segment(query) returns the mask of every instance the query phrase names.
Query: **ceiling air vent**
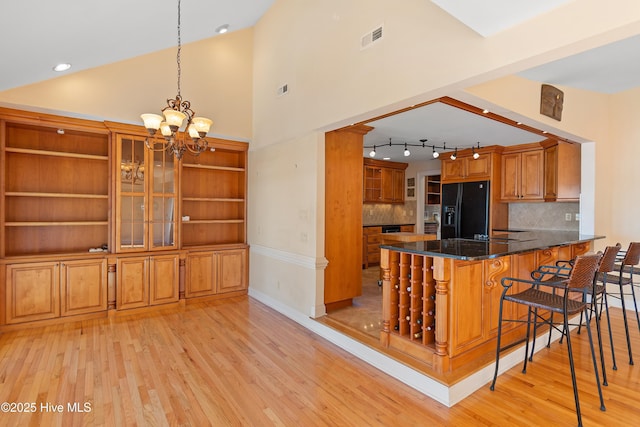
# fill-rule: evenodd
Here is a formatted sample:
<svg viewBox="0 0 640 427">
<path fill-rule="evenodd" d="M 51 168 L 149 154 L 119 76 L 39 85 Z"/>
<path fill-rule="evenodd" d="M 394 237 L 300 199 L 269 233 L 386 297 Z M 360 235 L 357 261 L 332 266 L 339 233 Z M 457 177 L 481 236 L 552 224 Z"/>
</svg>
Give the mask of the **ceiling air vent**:
<svg viewBox="0 0 640 427">
<path fill-rule="evenodd" d="M 383 36 L 383 26 L 381 25 L 376 28 L 370 32 L 364 35 L 361 39 L 361 50 L 370 46 L 375 42 L 381 40 Z"/>
</svg>

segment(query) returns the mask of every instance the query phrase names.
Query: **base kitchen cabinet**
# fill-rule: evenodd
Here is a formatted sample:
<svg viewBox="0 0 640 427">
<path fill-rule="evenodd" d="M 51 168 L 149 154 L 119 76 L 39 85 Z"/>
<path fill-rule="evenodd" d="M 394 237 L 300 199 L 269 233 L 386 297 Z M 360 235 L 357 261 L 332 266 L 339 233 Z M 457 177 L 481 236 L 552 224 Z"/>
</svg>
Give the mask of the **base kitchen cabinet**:
<svg viewBox="0 0 640 427">
<path fill-rule="evenodd" d="M 238 291 L 245 291 L 247 287 L 247 248 L 226 250 L 194 252 L 188 254 L 186 263 L 187 271 L 185 290 L 185 297 L 190 298 L 215 295 Z"/>
<path fill-rule="evenodd" d="M 171 255 L 147 256 L 119 258 L 117 262 L 117 282 L 116 305 L 117 309 L 129 309 L 168 303 L 177 302 L 179 298 L 179 254 Z"/>
</svg>

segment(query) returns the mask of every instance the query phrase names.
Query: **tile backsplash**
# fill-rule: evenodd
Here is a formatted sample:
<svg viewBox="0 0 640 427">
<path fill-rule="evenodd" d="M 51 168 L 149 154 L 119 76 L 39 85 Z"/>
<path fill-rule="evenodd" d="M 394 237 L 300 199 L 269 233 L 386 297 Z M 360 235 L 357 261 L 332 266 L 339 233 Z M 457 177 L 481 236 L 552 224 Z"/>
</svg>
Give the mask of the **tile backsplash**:
<svg viewBox="0 0 640 427">
<path fill-rule="evenodd" d="M 407 201 L 403 204 L 363 204 L 363 225 L 407 224 L 416 224 L 416 200 L 411 201 Z"/>
<path fill-rule="evenodd" d="M 509 203 L 509 227 L 516 229 L 535 229 L 575 231 L 579 230 L 579 220 L 576 220 L 576 214 L 579 214 L 579 203 L 573 203 L 560 202 L 556 203 Z M 570 216 L 570 220 L 566 219 L 567 215 Z"/>
<path fill-rule="evenodd" d="M 520 229 L 567 230 L 575 231 L 579 230 L 579 222 L 576 218 L 576 214 L 579 214 L 579 203 L 561 203 L 509 203 L 509 228 Z M 424 207 L 423 212 L 418 212 L 416 201 L 410 200 L 401 205 L 391 204 L 364 204 L 363 209 L 363 225 L 402 224 L 417 224 L 417 215 L 424 214 L 424 218 L 432 218 L 434 213 L 439 213 L 440 205 L 428 205 Z M 568 213 L 570 220 L 565 219 Z"/>
</svg>

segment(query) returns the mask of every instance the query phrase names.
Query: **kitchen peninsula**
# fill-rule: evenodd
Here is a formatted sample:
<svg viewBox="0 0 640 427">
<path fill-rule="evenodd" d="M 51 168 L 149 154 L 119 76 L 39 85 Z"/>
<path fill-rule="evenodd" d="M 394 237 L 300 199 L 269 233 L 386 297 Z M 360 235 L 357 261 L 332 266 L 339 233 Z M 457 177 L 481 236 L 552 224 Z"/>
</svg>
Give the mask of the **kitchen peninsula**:
<svg viewBox="0 0 640 427">
<path fill-rule="evenodd" d="M 581 235 L 577 232 L 555 231 L 495 232 L 486 239 L 451 239 L 385 244 L 381 245 L 381 264 L 383 280 L 383 325 L 380 335 L 381 345 L 416 358 L 438 373 L 446 373 L 467 364 L 489 359 L 494 353 L 498 322 L 498 307 L 502 287 L 499 281 L 504 277 L 530 278 L 530 272 L 540 265 L 554 264 L 557 260 L 568 259 L 591 251 L 593 241 L 604 236 Z M 511 323 L 503 326 L 503 342 L 512 342 L 523 337 L 525 333 L 524 325 Z M 526 308 L 505 305 L 505 318 L 526 319 Z"/>
</svg>

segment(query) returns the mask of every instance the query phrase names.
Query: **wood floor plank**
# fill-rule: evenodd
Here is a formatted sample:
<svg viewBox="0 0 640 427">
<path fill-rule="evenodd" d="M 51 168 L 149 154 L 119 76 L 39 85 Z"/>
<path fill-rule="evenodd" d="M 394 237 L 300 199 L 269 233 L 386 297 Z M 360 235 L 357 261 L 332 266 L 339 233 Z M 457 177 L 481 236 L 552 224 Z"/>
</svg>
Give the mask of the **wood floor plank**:
<svg viewBox="0 0 640 427">
<path fill-rule="evenodd" d="M 246 296 L 130 315 L 80 321 L 61 325 L 6 332 L 0 335 L 0 402 L 33 402 L 37 405 L 64 405 L 63 413 L 39 410 L 31 413 L 1 413 L 0 426 L 30 425 L 75 426 L 248 426 L 346 426 L 450 425 L 466 426 L 574 425 L 576 420 L 565 344 L 555 344 L 538 352 L 524 375 L 518 365 L 499 377 L 495 392 L 489 391 L 488 384 L 454 407 L 447 408 L 372 367 L 258 302 Z M 585 333 L 572 335 L 584 425 L 640 425 L 640 367 L 629 366 L 620 311 L 612 309 L 618 371 L 612 371 L 609 347 L 605 346 L 609 387 L 603 387 L 607 412 L 601 412 Z M 71 412 L 66 405 L 90 403 L 90 412 Z M 640 332 L 632 327 L 634 355 L 640 354 Z"/>
</svg>

